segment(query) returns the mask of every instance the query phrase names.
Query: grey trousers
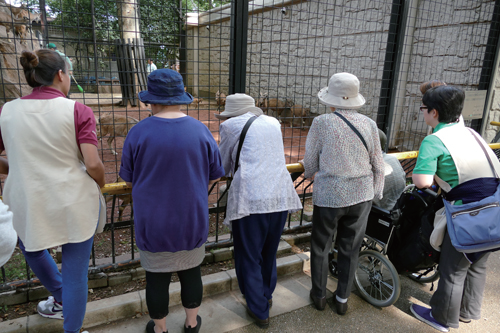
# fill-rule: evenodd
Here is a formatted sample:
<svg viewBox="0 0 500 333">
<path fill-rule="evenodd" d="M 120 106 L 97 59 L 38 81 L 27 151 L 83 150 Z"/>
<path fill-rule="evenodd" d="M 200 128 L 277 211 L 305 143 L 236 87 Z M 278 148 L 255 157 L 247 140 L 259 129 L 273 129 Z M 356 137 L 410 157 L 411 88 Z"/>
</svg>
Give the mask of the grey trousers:
<svg viewBox="0 0 500 333">
<path fill-rule="evenodd" d="M 447 231 L 443 241 L 439 267 L 440 277 L 437 289 L 430 301 L 433 317 L 440 323 L 453 328 L 459 328 L 459 316 L 468 319 L 480 319 L 481 307 L 486 279 L 486 264 L 490 253 L 486 254 L 471 265 L 462 253 L 457 251 L 453 246 Z"/>
<path fill-rule="evenodd" d="M 350 294 L 357 265 L 360 247 L 365 233 L 368 216 L 372 205 L 372 201 L 368 201 L 351 206 L 340 208 L 333 208 L 314 206 L 312 231 L 311 240 L 311 269 L 312 291 L 313 295 L 317 297 L 322 297 L 326 296 L 326 290 L 328 271 L 328 254 L 332 247 L 332 238 L 335 232 L 337 232 L 336 241 L 338 248 L 338 258 L 337 262 L 338 272 L 338 282 L 336 294 L 341 298 L 348 298 Z"/>
</svg>

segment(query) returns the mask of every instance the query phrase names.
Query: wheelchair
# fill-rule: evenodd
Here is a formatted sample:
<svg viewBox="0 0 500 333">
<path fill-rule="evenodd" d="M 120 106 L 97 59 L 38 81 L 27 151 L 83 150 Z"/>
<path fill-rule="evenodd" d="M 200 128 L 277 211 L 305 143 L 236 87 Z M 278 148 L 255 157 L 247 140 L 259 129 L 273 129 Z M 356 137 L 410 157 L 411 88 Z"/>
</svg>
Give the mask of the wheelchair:
<svg viewBox="0 0 500 333">
<path fill-rule="evenodd" d="M 376 307 L 387 307 L 393 304 L 398 300 L 401 290 L 401 283 L 398 270 L 389 259 L 388 253 L 393 245 L 396 232 L 399 231 L 402 213 L 401 209 L 397 208 L 389 211 L 376 206 L 372 206 L 368 220 L 364 239 L 360 250 L 358 264 L 353 283 L 363 299 Z M 417 269 L 403 272 L 412 280 L 424 283 L 435 281 L 439 276 L 438 265 L 433 262 Z M 418 200 L 418 204 L 424 207 L 429 207 L 429 201 L 437 198 L 437 194 L 430 190 L 419 190 L 413 185 L 408 185 L 402 195 L 410 195 L 414 200 Z M 334 278 L 337 274 L 337 269 L 335 255 L 337 250 L 333 249 L 329 257 L 329 269 Z M 426 200 L 427 196 L 430 200 Z"/>
</svg>

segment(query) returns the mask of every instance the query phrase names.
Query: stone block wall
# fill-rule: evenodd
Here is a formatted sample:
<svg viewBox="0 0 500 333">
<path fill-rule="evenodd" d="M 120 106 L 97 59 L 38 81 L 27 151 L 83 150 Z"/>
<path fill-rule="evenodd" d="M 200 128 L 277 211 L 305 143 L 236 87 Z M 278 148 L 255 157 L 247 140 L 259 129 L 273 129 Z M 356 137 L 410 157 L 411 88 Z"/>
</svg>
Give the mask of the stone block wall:
<svg viewBox="0 0 500 333">
<path fill-rule="evenodd" d="M 400 82 L 401 88 L 399 92 L 392 129 L 393 140 L 392 144 L 400 150 L 417 150 L 422 140 L 427 133 L 427 127 L 419 110 L 422 95 L 419 90 L 419 85 L 423 82 L 433 79 L 439 79 L 466 90 L 477 90 L 479 82 L 494 5 L 494 1 L 486 0 L 471 1 L 459 0 L 440 2 L 429 0 L 419 0 L 416 12 L 416 17 L 413 36 L 407 36 L 405 43 L 410 45 L 410 59 L 407 65 L 407 82 Z"/>
<path fill-rule="evenodd" d="M 311 113 L 320 114 L 326 112 L 327 108 L 319 104 L 316 95 L 319 89 L 327 85 L 329 77 L 336 72 L 346 71 L 357 75 L 361 82 L 361 92 L 368 102 L 360 111 L 375 120 L 377 114 L 392 4 L 392 0 L 364 1 L 343 0 L 329 1 L 285 1 L 255 0 L 249 9 L 247 57 L 247 93 L 258 99 L 261 93 L 282 99 L 291 98 L 297 103 L 311 108 Z M 494 0 L 452 0 L 448 1 L 414 0 L 411 4 L 408 30 L 405 39 L 407 56 L 400 67 L 406 72 L 399 76 L 398 94 L 391 129 L 391 145 L 401 150 L 416 150 L 428 130 L 418 109 L 422 99 L 418 87 L 422 82 L 433 79 L 440 79 L 469 91 L 477 89 L 494 5 Z M 230 30 L 229 11 L 226 6 L 226 15 L 214 15 L 218 20 L 201 20 L 203 24 L 188 28 L 188 72 L 198 75 L 188 75 L 189 84 L 199 87 L 201 93 L 213 98 L 217 89 L 227 93 L 229 78 L 229 60 Z M 499 95 L 493 105 L 498 105 Z M 282 4 L 287 12 L 282 12 Z"/>
</svg>

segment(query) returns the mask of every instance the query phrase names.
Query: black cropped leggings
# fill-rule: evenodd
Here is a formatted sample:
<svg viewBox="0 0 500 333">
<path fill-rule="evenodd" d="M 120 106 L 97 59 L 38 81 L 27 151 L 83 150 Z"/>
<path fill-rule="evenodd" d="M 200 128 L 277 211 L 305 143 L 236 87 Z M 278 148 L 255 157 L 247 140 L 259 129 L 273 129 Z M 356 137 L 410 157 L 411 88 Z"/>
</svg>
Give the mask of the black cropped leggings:
<svg viewBox="0 0 500 333">
<path fill-rule="evenodd" d="M 151 319 L 162 319 L 168 315 L 169 299 L 169 289 L 172 273 L 156 273 L 146 271 L 146 302 Z M 181 286 L 181 298 L 182 304 L 185 308 L 192 309 L 199 307 L 202 300 L 203 288 L 200 265 L 187 270 L 177 272 Z"/>
</svg>

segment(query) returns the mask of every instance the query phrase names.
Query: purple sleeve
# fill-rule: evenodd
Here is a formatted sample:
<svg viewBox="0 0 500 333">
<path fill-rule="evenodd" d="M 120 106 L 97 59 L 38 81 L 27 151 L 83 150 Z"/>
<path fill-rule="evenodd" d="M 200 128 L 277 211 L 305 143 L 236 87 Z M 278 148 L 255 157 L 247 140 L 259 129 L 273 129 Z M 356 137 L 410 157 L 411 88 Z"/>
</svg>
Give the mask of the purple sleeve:
<svg viewBox="0 0 500 333">
<path fill-rule="evenodd" d="M 222 164 L 222 161 L 219 149 L 215 141 L 212 137 L 210 157 L 210 173 L 209 178 L 210 180 L 214 180 L 219 178 L 225 175 L 224 168 Z"/>
<path fill-rule="evenodd" d="M 76 138 L 78 146 L 83 143 L 93 144 L 98 147 L 98 142 L 96 132 L 96 121 L 95 117 L 91 108 L 82 104 L 78 102 L 75 102 L 74 116 L 75 120 L 75 126 Z"/>
<path fill-rule="evenodd" d="M 133 178 L 134 162 L 132 157 L 133 151 L 131 135 L 127 135 L 125 139 L 122 151 L 122 155 L 119 176 L 126 182 L 134 183 Z"/>
</svg>

